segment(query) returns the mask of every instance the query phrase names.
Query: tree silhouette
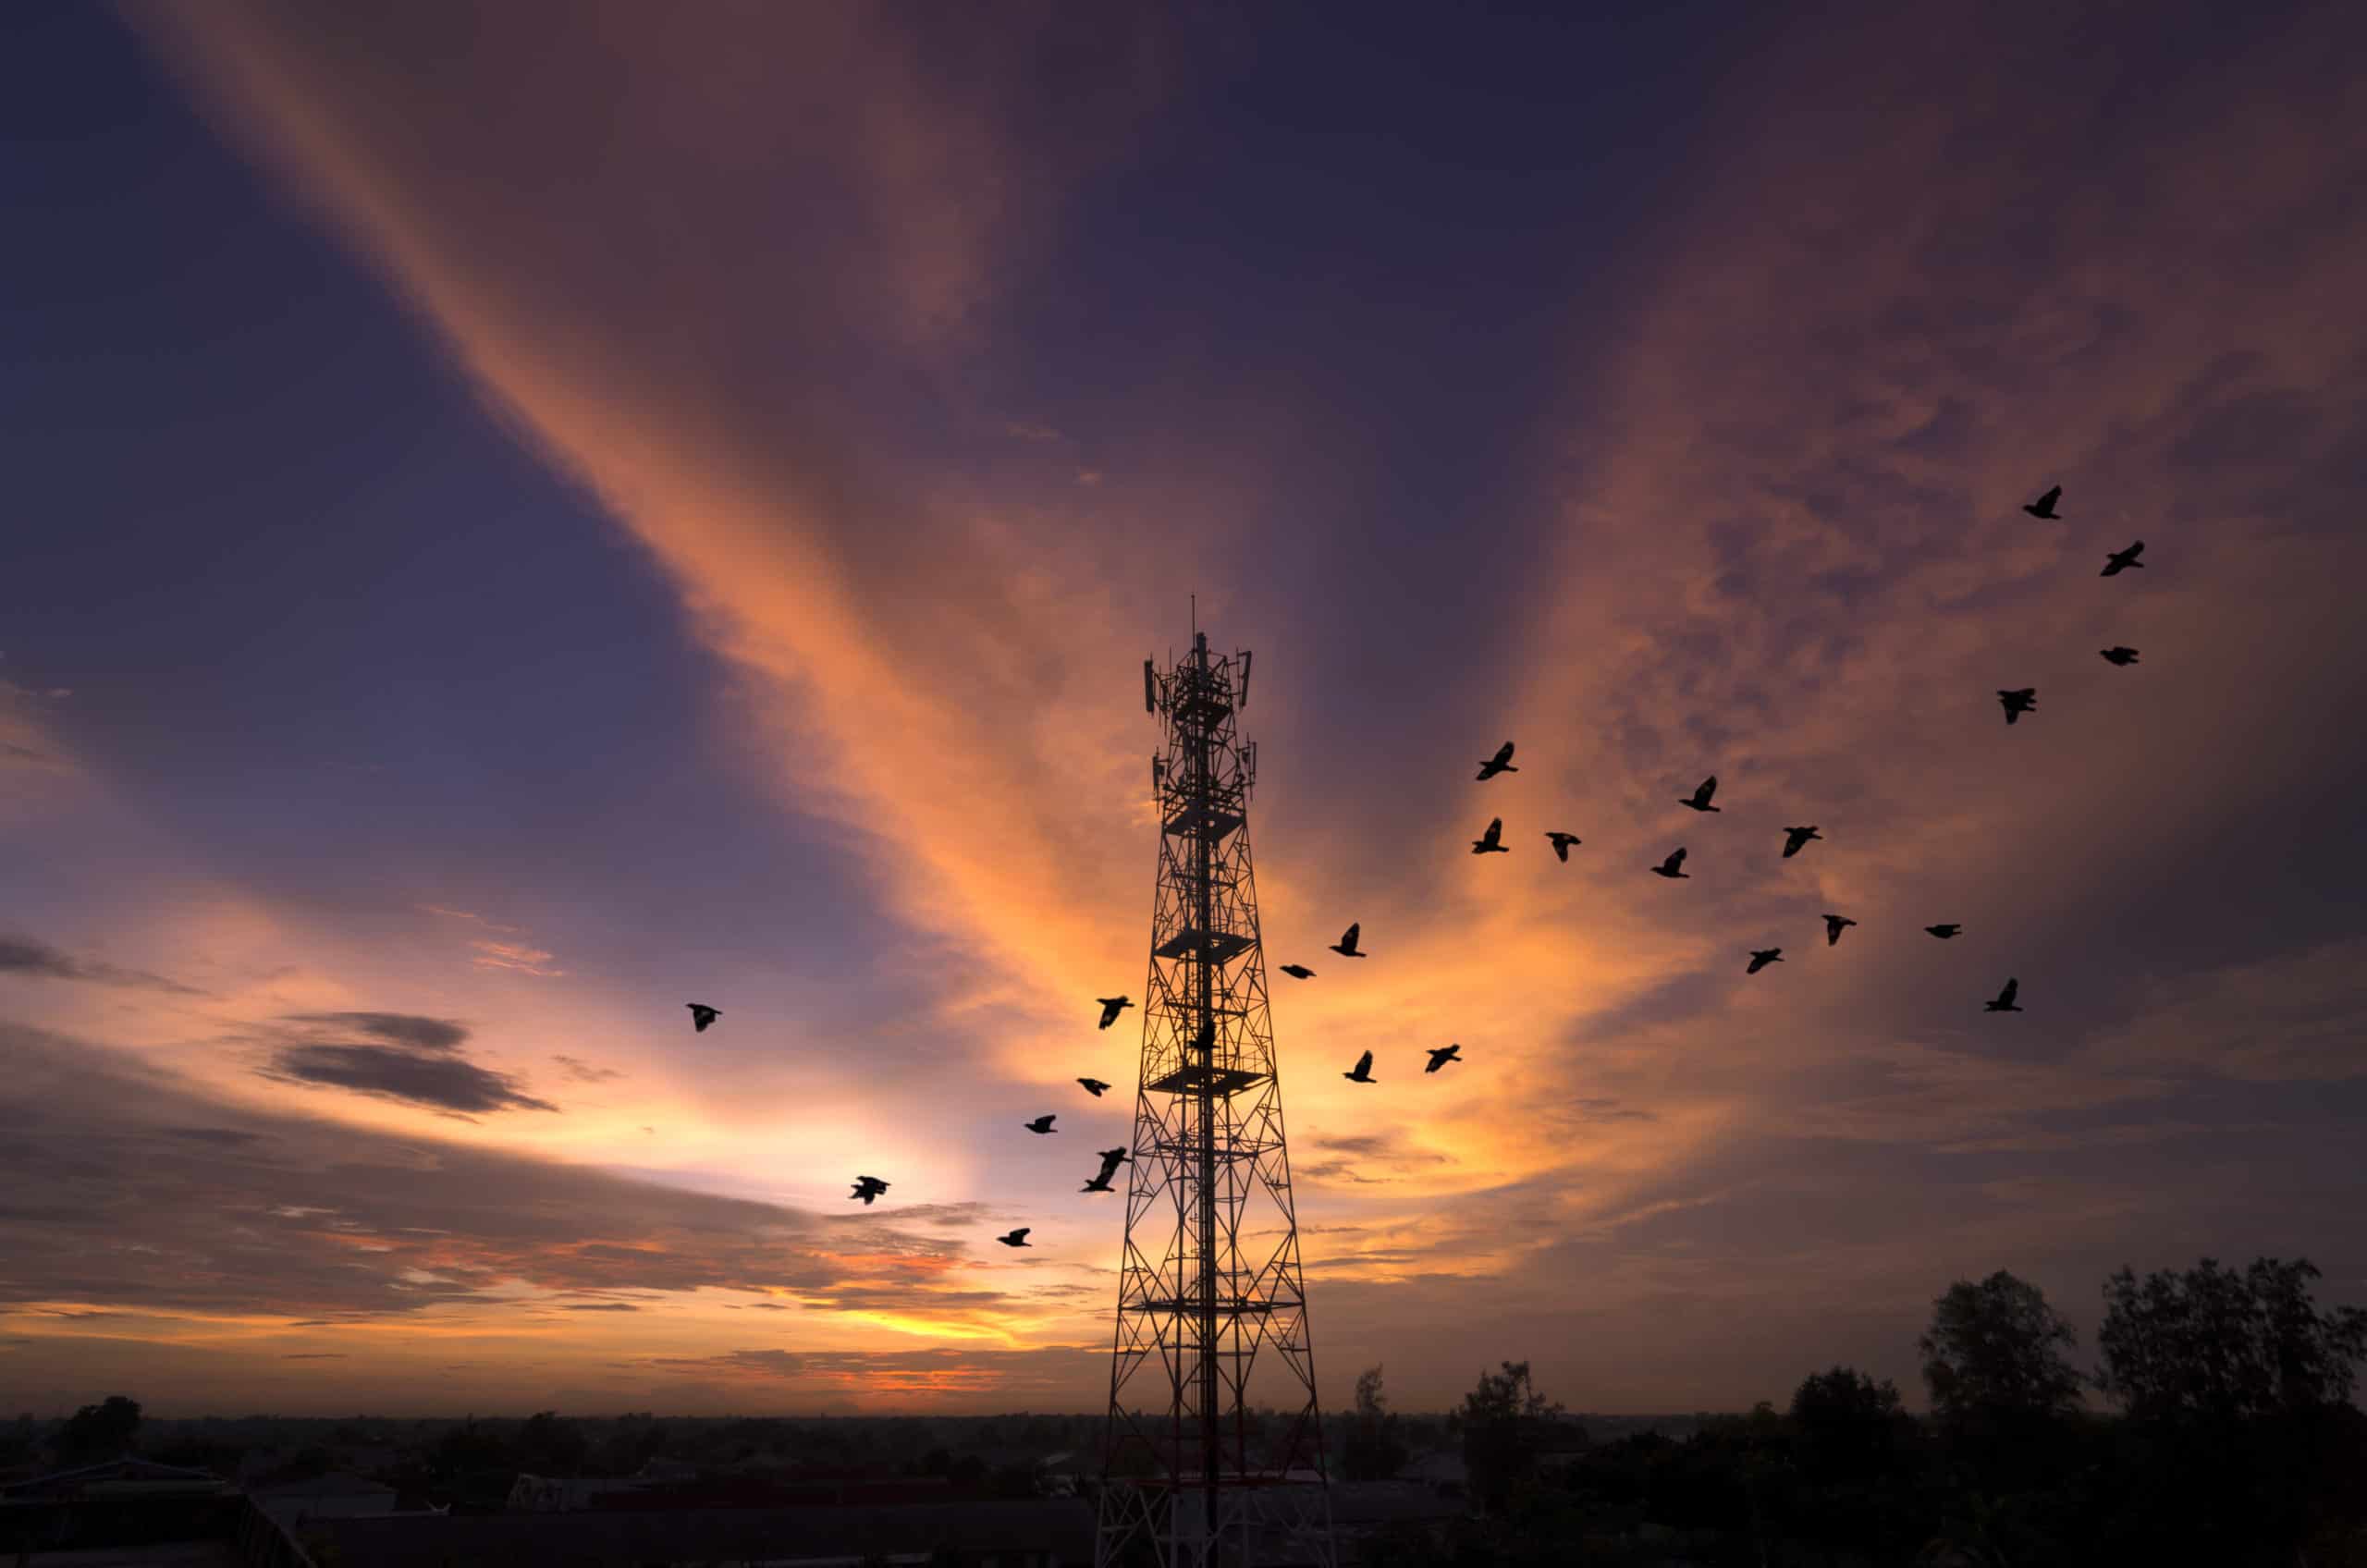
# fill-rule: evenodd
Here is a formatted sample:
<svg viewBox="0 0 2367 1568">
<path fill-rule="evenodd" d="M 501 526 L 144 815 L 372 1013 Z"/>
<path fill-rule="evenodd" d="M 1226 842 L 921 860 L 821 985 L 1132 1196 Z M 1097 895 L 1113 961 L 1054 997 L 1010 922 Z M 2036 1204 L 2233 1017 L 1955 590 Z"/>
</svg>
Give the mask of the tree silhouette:
<svg viewBox="0 0 2367 1568">
<path fill-rule="evenodd" d="M 1876 1477 L 1889 1466 L 1905 1419 L 1900 1395 L 1890 1380 L 1879 1382 L 1851 1368 L 1837 1366 L 1826 1372 L 1808 1376 L 1796 1391 L 1788 1413 L 1801 1440 L 1808 1469 L 1820 1480 L 1858 1480 Z"/>
<path fill-rule="evenodd" d="M 546 1476 L 570 1477 L 581 1475 L 590 1444 L 576 1423 L 548 1410 L 533 1415 L 522 1426 L 514 1442 L 514 1460 L 521 1470 Z"/>
<path fill-rule="evenodd" d="M 1502 1362 L 1499 1374 L 1484 1373 L 1457 1415 L 1463 1428 L 1465 1455 L 1474 1498 L 1484 1508 L 1500 1508 L 1533 1470 L 1542 1426 L 1559 1415 L 1563 1410 L 1534 1389 L 1528 1362 Z"/>
<path fill-rule="evenodd" d="M 141 1421 L 141 1404 L 122 1395 L 110 1395 L 102 1403 L 82 1406 L 64 1425 L 56 1439 L 59 1462 L 67 1467 L 101 1463 L 119 1457 L 132 1449 Z"/>
<path fill-rule="evenodd" d="M 2257 1259 L 2241 1275 L 2206 1257 L 2191 1271 L 2155 1271 L 2140 1283 L 2127 1266 L 2109 1278 L 2103 1290 L 2108 1310 L 2098 1341 L 2103 1359 L 2097 1385 L 2137 1418 L 2195 1417 L 2222 1422 L 2347 1403 L 2355 1381 L 2355 1363 L 2367 1358 L 2367 1310 L 2348 1306 L 2320 1313 L 2309 1287 L 2322 1273 L 2306 1260 Z"/>
<path fill-rule="evenodd" d="M 2063 1354 L 2078 1342 L 2073 1329 L 2047 1303 L 2039 1289 L 2001 1269 L 1977 1284 L 1958 1280 L 1934 1304 L 1931 1329 L 1919 1341 L 1924 1379 L 1935 1415 L 1947 1422 L 1980 1416 L 2046 1415 L 2076 1409 L 2083 1378 Z"/>
<path fill-rule="evenodd" d="M 432 1472 L 449 1481 L 475 1473 L 512 1467 L 510 1446 L 495 1431 L 477 1423 L 472 1416 L 466 1423 L 447 1427 L 430 1452 Z"/>
<path fill-rule="evenodd" d="M 1354 1418 L 1347 1430 L 1342 1466 L 1346 1479 L 1355 1481 L 1392 1478 L 1404 1464 L 1408 1453 L 1398 1436 L 1398 1418 L 1386 1411 L 1386 1398 L 1382 1389 L 1382 1366 L 1378 1365 L 1360 1374 L 1355 1386 Z"/>
</svg>

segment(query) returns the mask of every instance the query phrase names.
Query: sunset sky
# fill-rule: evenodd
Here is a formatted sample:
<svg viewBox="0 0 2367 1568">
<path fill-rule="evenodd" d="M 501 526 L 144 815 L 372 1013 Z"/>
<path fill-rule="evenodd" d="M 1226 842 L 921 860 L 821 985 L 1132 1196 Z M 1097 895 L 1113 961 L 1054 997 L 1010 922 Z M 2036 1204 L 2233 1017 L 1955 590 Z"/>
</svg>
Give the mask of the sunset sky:
<svg viewBox="0 0 2367 1568">
<path fill-rule="evenodd" d="M 158 1414 L 1101 1409 L 1123 1202 L 1074 1190 L 1129 1124 L 1142 1013 L 1097 1032 L 1095 996 L 1144 991 L 1156 848 L 1139 665 L 1190 640 L 1256 650 L 1254 839 L 1268 960 L 1316 968 L 1273 1004 L 1324 1404 L 1378 1361 L 1401 1408 L 1443 1408 L 1504 1357 L 1573 1410 L 1739 1409 L 1844 1362 L 1921 1394 L 1913 1341 L 1950 1280 L 2013 1269 L 2092 1336 L 2107 1272 L 2306 1255 L 2328 1300 L 2367 1304 L 2367 13 L 2338 6 L 1223 7 L 148 0 L 0 11 L 0 1413 L 133 1394 Z M 1512 738 L 1521 771 L 1478 785 L 1477 762 Z M 2104 555 L 2142 538 L 2144 570 L 2100 579 Z M 2030 685 L 2039 707 L 2008 729 L 1995 692 Z M 858 1171 L 894 1183 L 875 1209 L 846 1199 Z M 1374 956 L 1323 962 L 1351 919 Z M 1515 853 L 1466 852 L 1492 815 Z M 1714 772 L 1719 815 L 1675 803 Z M 1982 1013 L 2010 974 L 2026 1012 Z M 2062 521 L 2019 509 L 2060 483 Z"/>
</svg>

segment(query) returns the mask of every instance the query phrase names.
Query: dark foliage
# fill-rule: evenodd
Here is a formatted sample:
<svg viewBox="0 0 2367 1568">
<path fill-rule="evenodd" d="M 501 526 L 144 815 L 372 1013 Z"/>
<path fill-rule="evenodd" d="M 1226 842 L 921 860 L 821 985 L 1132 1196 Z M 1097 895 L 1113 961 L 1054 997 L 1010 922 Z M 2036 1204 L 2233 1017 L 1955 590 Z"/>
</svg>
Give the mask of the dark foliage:
<svg viewBox="0 0 2367 1568">
<path fill-rule="evenodd" d="M 140 1403 L 120 1395 L 110 1395 L 100 1404 L 85 1405 L 66 1421 L 55 1440 L 56 1456 L 61 1467 L 72 1467 L 112 1460 L 134 1450 L 141 1417 Z"/>
<path fill-rule="evenodd" d="M 1382 1367 L 1377 1365 L 1359 1375 L 1355 1387 L 1354 1414 L 1348 1426 L 1343 1459 L 1343 1475 L 1350 1481 L 1386 1479 L 1396 1476 L 1405 1464 L 1409 1454 L 1399 1435 L 1399 1419 L 1386 1410 L 1386 1398 L 1382 1389 Z"/>
<path fill-rule="evenodd" d="M 1484 1511 L 1502 1508 L 1527 1479 L 1546 1441 L 1546 1429 L 1563 1411 L 1534 1389 L 1528 1363 L 1505 1362 L 1499 1373 L 1484 1373 L 1457 1413 L 1473 1496 Z"/>
<path fill-rule="evenodd" d="M 2321 1313 L 2311 1298 L 2311 1282 L 2322 1276 L 2307 1260 L 2258 1259 L 2240 1274 L 2206 1257 L 2192 1270 L 2155 1272 L 2140 1283 L 2126 1267 L 2110 1278 L 2103 1290 L 2108 1310 L 2099 1341 L 2104 1362 L 2097 1385 L 2138 1418 L 2226 1422 L 2307 1411 L 2349 1401 L 2355 1380 L 2355 1364 L 2367 1357 L 2367 1310 L 2349 1306 Z"/>
<path fill-rule="evenodd" d="M 524 1424 L 512 1445 L 513 1461 L 520 1470 L 545 1476 L 573 1476 L 583 1475 L 591 1445 L 576 1422 L 558 1416 L 555 1412 L 544 1411 L 532 1415 Z"/>
<path fill-rule="evenodd" d="M 1794 1394 L 1788 1418 L 1797 1439 L 1803 1472 L 1821 1484 L 1854 1485 L 1880 1482 L 1890 1475 L 1913 1432 L 1896 1390 L 1887 1379 L 1879 1383 L 1852 1369 L 1838 1366 L 1805 1378 Z"/>
<path fill-rule="evenodd" d="M 2076 1335 L 2035 1287 L 2001 1269 L 1977 1284 L 1959 1280 L 1935 1303 L 1931 1329 L 1919 1341 L 1924 1378 L 1934 1415 L 1945 1423 L 2062 1415 L 2078 1409 L 2082 1379 L 2065 1354 L 2076 1345 Z"/>
<path fill-rule="evenodd" d="M 2310 1302 L 2311 1268 L 2265 1260 L 2242 1276 L 2211 1266 L 2139 1286 L 2123 1274 L 2106 1291 L 2122 1313 L 2103 1336 L 2108 1363 L 2132 1402 L 2128 1417 L 2096 1417 L 2078 1406 L 2064 1354 L 2071 1337 L 2037 1291 L 2004 1273 L 1942 1295 L 1921 1346 L 1938 1408 L 1929 1423 L 1904 1415 L 1895 1389 L 1843 1367 L 1808 1377 L 1783 1415 L 1763 1403 L 1748 1416 L 1705 1419 L 1682 1441 L 1648 1432 L 1563 1455 L 1556 1464 L 1514 1454 L 1489 1480 L 1489 1510 L 1453 1523 L 1442 1535 L 1397 1527 L 1367 1544 L 1366 1561 L 1399 1568 L 1543 1564 L 1785 1568 L 2037 1568 L 2058 1563 L 2140 1563 L 2163 1568 L 2367 1568 L 2367 1416 L 2348 1403 L 2361 1314 Z M 1466 1429 L 1519 1430 L 1509 1413 L 1540 1404 L 1517 1364 L 1485 1380 L 1456 1418 Z"/>
</svg>

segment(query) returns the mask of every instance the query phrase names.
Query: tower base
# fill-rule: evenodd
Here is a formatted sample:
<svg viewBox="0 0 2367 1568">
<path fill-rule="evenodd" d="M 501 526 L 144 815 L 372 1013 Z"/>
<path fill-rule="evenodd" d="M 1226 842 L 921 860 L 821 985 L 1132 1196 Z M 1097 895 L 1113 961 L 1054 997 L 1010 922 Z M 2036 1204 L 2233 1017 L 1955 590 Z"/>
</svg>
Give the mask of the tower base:
<svg viewBox="0 0 2367 1568">
<path fill-rule="evenodd" d="M 1208 1528 L 1206 1494 L 1196 1476 L 1186 1476 L 1180 1492 L 1163 1480 L 1108 1481 L 1099 1495 L 1095 1568 L 1336 1568 L 1328 1489 L 1318 1473 L 1308 1470 L 1282 1477 L 1220 1476 L 1215 1530 Z"/>
</svg>

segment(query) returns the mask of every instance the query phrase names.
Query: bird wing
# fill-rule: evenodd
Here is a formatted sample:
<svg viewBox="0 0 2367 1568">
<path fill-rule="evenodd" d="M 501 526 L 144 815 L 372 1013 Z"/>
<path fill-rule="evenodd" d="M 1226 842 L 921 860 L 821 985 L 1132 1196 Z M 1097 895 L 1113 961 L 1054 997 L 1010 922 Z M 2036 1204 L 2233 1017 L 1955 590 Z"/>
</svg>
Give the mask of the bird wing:
<svg viewBox="0 0 2367 1568">
<path fill-rule="evenodd" d="M 1697 791 L 1697 798 L 1705 804 L 1713 796 L 1717 786 L 1717 778 L 1713 775 L 1707 778 Z"/>
<path fill-rule="evenodd" d="M 1343 934 L 1338 946 L 1353 949 L 1357 944 L 1360 931 L 1360 923 L 1352 923 Z"/>
<path fill-rule="evenodd" d="M 2058 485 L 2052 488 L 2041 496 L 2037 504 L 2041 509 L 2050 509 L 2062 494 L 2062 488 Z"/>
<path fill-rule="evenodd" d="M 1514 753 L 1515 747 L 1513 742 L 1506 741 L 1497 751 L 1492 760 L 1495 766 L 1501 766 L 1509 763 Z"/>
<path fill-rule="evenodd" d="M 1023 1241 L 1030 1232 L 1031 1228 L 1023 1227 L 1015 1230 L 1010 1233 L 1012 1241 Z"/>
<path fill-rule="evenodd" d="M 1502 827 L 1501 817 L 1492 819 L 1485 832 L 1484 839 L 1490 842 L 1494 842 L 1500 838 Z"/>
<path fill-rule="evenodd" d="M 1360 1073 L 1369 1070 L 1373 1058 L 1371 1050 L 1366 1050 L 1359 1058 L 1355 1071 Z"/>
<path fill-rule="evenodd" d="M 1999 999 L 2002 1004 L 2009 1005 L 2013 1003 L 2017 993 L 2017 978 L 2009 978 L 2000 994 Z"/>
<path fill-rule="evenodd" d="M 1686 849 L 1680 847 L 1674 851 L 1665 863 L 1672 870 L 1681 866 L 1686 856 Z"/>
</svg>

